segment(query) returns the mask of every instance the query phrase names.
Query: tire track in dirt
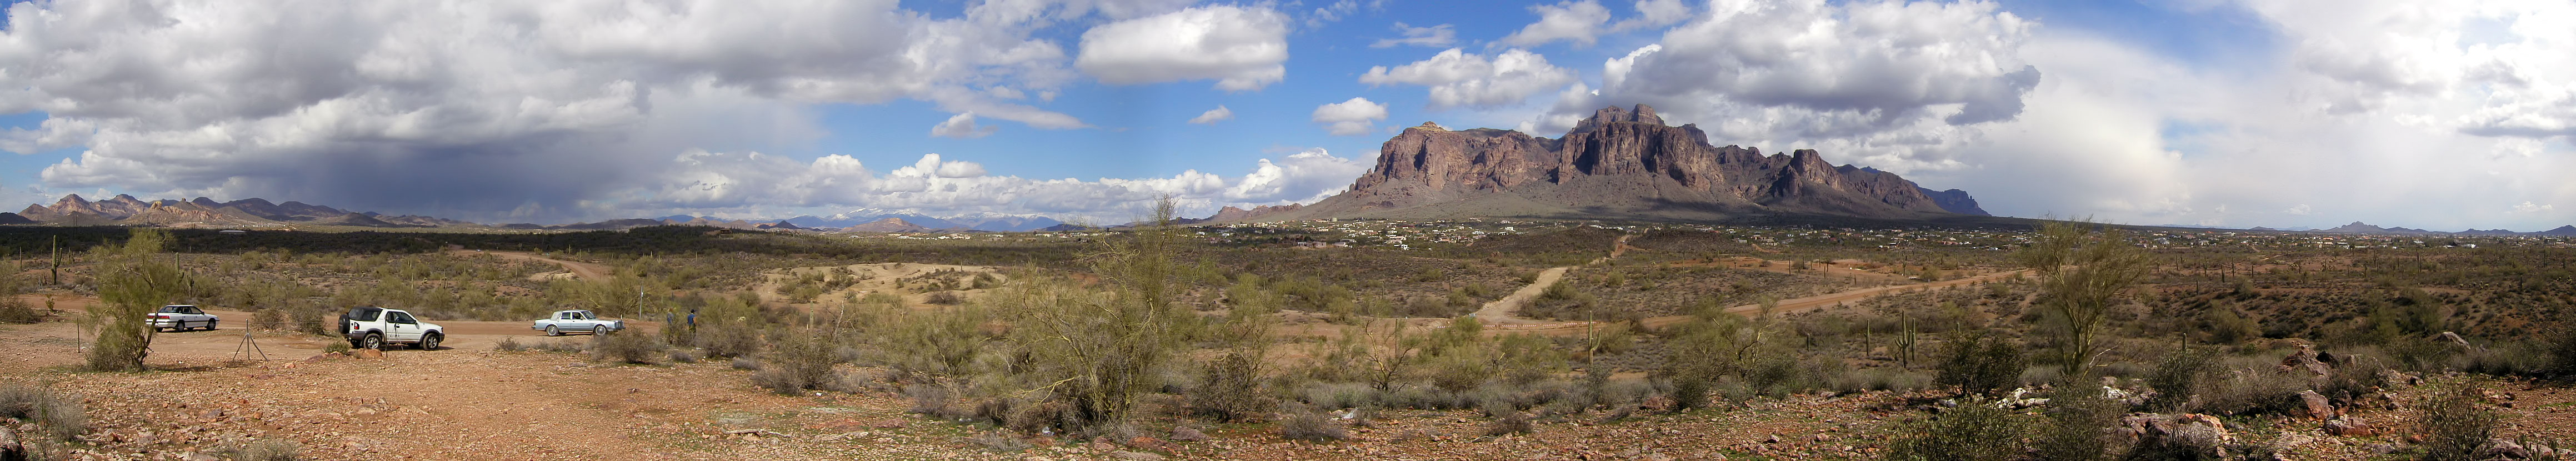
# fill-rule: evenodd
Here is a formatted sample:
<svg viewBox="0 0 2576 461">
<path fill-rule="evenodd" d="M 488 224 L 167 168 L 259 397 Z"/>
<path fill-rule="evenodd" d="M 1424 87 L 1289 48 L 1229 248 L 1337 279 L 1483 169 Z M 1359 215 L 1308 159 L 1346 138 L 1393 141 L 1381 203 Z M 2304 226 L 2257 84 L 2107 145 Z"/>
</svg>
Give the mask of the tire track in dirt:
<svg viewBox="0 0 2576 461">
<path fill-rule="evenodd" d="M 1774 314 L 1780 314 L 1812 310 L 1889 294 L 1926 291 L 2003 279 L 2027 273 L 2027 269 L 1989 273 L 1964 278 L 1917 284 L 1870 287 L 1780 301 L 1768 311 Z M 1598 322 L 1577 321 L 1540 324 L 1523 323 L 1489 326 L 1489 330 L 1494 332 L 1529 333 L 1548 335 L 1566 335 L 1579 334 Z M 1658 328 L 1686 322 L 1690 316 L 1654 316 L 1640 321 L 1646 328 Z M 1729 307 L 1724 312 L 1750 317 L 1764 314 L 1764 307 L 1758 303 Z"/>
<path fill-rule="evenodd" d="M 605 265 L 555 259 L 526 252 L 508 251 L 461 250 L 449 250 L 450 254 L 459 256 L 490 255 L 502 258 L 544 262 L 558 265 L 582 279 L 593 281 L 603 281 L 608 280 L 613 269 Z"/>
<path fill-rule="evenodd" d="M 1472 314 L 1485 325 L 1516 325 L 1542 323 L 1546 321 L 1521 317 L 1519 313 L 1521 307 L 1544 293 L 1546 289 L 1561 280 L 1563 276 L 1571 270 L 1580 266 L 1564 266 L 1547 269 L 1541 272 L 1528 284 L 1501 299 L 1487 303 Z M 1609 255 L 1589 261 L 1582 266 L 1597 265 L 1622 255 L 1631 248 L 1627 243 L 1633 235 L 1622 235 L 1616 239 Z"/>
</svg>

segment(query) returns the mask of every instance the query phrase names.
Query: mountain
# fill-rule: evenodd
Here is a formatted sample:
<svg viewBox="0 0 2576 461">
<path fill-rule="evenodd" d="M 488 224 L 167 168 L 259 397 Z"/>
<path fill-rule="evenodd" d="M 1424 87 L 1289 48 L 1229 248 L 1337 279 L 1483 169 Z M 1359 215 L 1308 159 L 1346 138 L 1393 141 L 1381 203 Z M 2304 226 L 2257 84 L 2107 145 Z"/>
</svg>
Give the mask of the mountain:
<svg viewBox="0 0 2576 461">
<path fill-rule="evenodd" d="M 204 196 L 188 200 L 163 200 L 143 201 L 128 195 L 119 195 L 107 200 L 93 202 L 73 194 L 64 196 L 52 205 L 31 204 L 18 215 L 34 221 L 66 225 L 117 225 L 163 227 L 221 227 L 274 226 L 298 224 L 339 225 L 370 227 L 481 227 L 477 224 L 428 216 L 386 216 L 373 213 L 356 213 L 328 207 L 291 201 L 279 205 L 256 197 L 220 203 Z"/>
<path fill-rule="evenodd" d="M 2349 224 L 2332 228 L 2308 231 L 2320 233 L 2376 234 L 2433 234 L 2437 232 L 2400 227 L 2390 228 L 2385 228 L 2356 221 Z"/>
<path fill-rule="evenodd" d="M 2535 235 L 2554 236 L 2576 236 L 2576 225 L 2567 225 L 2555 229 L 2534 233 Z"/>
<path fill-rule="evenodd" d="M 16 213 L 0 212 L 0 224 L 33 224 L 38 222 L 30 219 Z"/>
<path fill-rule="evenodd" d="M 1987 212 L 1981 209 L 1973 197 L 1963 190 L 1957 189 L 1949 189 L 1941 191 L 1933 191 L 1927 188 L 1918 188 L 1920 192 L 1933 200 L 1937 206 L 1948 212 L 1956 214 L 1980 216 L 1992 216 Z"/>
<path fill-rule="evenodd" d="M 826 217 L 808 215 L 788 218 L 784 222 L 807 228 L 844 228 L 893 218 L 902 220 L 910 224 L 928 229 L 943 230 L 973 230 L 997 232 L 1016 232 L 1037 230 L 1063 223 L 1047 216 L 1025 215 L 988 214 L 983 213 L 943 217 L 936 217 L 917 213 L 901 212 L 889 212 L 873 209 L 861 209 Z"/>
<path fill-rule="evenodd" d="M 926 232 L 931 231 L 932 229 L 917 225 L 901 218 L 889 217 L 874 221 L 843 227 L 842 231 L 853 232 L 870 232 L 893 233 Z"/>
<path fill-rule="evenodd" d="M 1668 126 L 1649 106 L 1639 105 L 1632 110 L 1610 107 L 1599 110 L 1558 139 L 1541 138 L 1515 131 L 1491 129 L 1451 130 L 1432 123 L 1409 128 L 1382 144 L 1376 166 L 1357 179 L 1348 191 L 1299 209 L 1269 214 L 1257 219 L 1517 217 L 1596 219 L 1718 220 L 1757 215 L 1810 215 L 1889 219 L 1929 219 L 1981 211 L 1965 192 L 1927 194 L 1925 189 L 1897 175 L 1873 169 L 1830 165 L 1813 149 L 1764 156 L 1758 149 L 1735 146 L 1714 147 L 1696 125 Z"/>
<path fill-rule="evenodd" d="M 796 225 L 782 220 L 775 223 L 767 224 L 760 224 L 754 227 L 764 230 L 798 230 L 805 229 Z"/>
<path fill-rule="evenodd" d="M 1262 217 L 1277 214 L 1295 211 L 1304 208 L 1299 204 L 1286 204 L 1288 205 L 1258 206 L 1249 210 L 1230 206 L 1223 207 L 1217 213 L 1206 219 L 1205 221 L 1219 223 L 1246 222 L 1255 221 Z"/>
</svg>

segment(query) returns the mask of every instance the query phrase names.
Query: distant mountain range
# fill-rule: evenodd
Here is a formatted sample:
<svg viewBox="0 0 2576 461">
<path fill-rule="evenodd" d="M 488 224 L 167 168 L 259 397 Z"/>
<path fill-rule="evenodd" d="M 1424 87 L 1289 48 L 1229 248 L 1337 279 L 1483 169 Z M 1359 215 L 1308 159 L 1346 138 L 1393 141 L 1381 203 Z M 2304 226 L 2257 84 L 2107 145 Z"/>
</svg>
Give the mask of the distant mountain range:
<svg viewBox="0 0 2576 461">
<path fill-rule="evenodd" d="M 2486 230 L 2472 229 L 2456 232 L 2445 232 L 2399 227 L 2382 227 L 2356 222 L 2332 228 L 2309 230 L 2303 232 L 2321 233 L 2388 235 L 2446 235 L 2469 236 L 2576 236 L 2576 225 L 2569 225 L 2549 230 L 2536 232 L 2518 232 L 2502 229 Z M 2270 229 L 2258 227 L 2249 230 L 2270 231 Z"/>
<path fill-rule="evenodd" d="M 17 224 L 102 225 L 186 228 L 215 227 L 337 226 L 392 228 L 469 228 L 544 230 L 610 230 L 662 225 L 685 225 L 747 230 L 798 230 L 868 232 L 958 232 L 979 231 L 1002 232 L 1041 230 L 1066 225 L 1056 219 L 1031 215 L 976 214 L 941 218 L 909 213 L 865 214 L 871 209 L 827 217 L 801 216 L 767 223 L 683 215 L 646 219 L 621 219 L 589 223 L 546 225 L 522 223 L 490 225 L 426 216 L 356 212 L 292 201 L 280 204 L 256 197 L 221 203 L 202 196 L 191 200 L 141 200 L 126 194 L 95 202 L 72 193 L 50 205 L 32 204 L 17 213 L 0 212 L 0 225 Z"/>
<path fill-rule="evenodd" d="M 1329 218 L 1383 218 L 1426 219 L 1484 217 L 1722 221 L 1751 216 L 1817 216 L 1896 220 L 1916 220 L 1988 215 L 1965 190 L 1932 191 L 1892 173 L 1849 165 L 1831 166 L 1814 149 L 1767 155 L 1754 148 L 1710 145 L 1707 134 L 1694 125 L 1669 126 L 1647 105 L 1602 108 L 1555 140 L 1499 129 L 1450 130 L 1432 123 L 1406 129 L 1383 144 L 1376 165 L 1342 193 L 1307 206 L 1221 211 L 1214 220 L 1234 222 Z"/>
<path fill-rule="evenodd" d="M 908 212 L 892 212 L 870 209 L 862 209 L 826 217 L 808 215 L 789 218 L 784 222 L 811 228 L 844 228 L 876 223 L 889 219 L 897 219 L 907 224 L 927 230 L 1009 232 L 1033 231 L 1065 223 L 1049 217 L 1032 215 L 974 214 L 943 218 Z"/>
</svg>

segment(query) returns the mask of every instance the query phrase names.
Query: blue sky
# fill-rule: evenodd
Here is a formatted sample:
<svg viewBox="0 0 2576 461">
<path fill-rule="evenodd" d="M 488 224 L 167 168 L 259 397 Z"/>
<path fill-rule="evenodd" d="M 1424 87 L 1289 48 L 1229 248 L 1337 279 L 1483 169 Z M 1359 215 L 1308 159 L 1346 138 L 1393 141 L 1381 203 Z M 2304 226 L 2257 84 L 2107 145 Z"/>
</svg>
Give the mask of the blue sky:
<svg viewBox="0 0 2576 461">
<path fill-rule="evenodd" d="M 947 215 L 999 213 L 1110 221 L 1135 216 L 1156 196 L 1176 196 L 1193 215 L 1220 207 L 1312 202 L 1350 184 L 1393 130 L 1421 123 L 1519 129 L 1550 137 L 1600 105 L 1654 104 L 1673 123 L 1700 123 L 1718 144 L 1822 151 L 1829 160 L 1895 171 L 1928 187 L 1967 189 L 1998 215 L 2081 216 L 2138 224 L 2327 227 L 2353 221 L 2413 227 L 2543 229 L 2576 222 L 2576 188 L 2557 178 L 2576 169 L 2576 26 L 2576 8 L 2562 2 L 2480 1 L 2435 8 L 2402 1 L 2172 0 L 2085 2 L 1555 1 L 1515 4 L 1385 1 L 1222 3 L 1183 0 L 801 1 L 585 0 L 534 4 L 457 0 L 483 8 L 325 2 L 65 1 L 12 4 L 0 56 L 0 150 L 0 202 L 49 202 L 65 193 L 287 200 L 495 222 L 565 222 L 680 213 L 766 219 L 874 208 Z M 1232 118 L 1190 123 L 1222 105 Z"/>
</svg>

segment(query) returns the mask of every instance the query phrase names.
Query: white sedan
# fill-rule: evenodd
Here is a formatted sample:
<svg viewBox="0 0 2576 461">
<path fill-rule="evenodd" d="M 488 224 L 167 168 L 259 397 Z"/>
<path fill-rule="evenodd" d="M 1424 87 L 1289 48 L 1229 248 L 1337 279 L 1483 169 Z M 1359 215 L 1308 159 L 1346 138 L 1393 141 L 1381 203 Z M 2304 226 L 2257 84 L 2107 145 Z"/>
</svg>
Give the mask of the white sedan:
<svg viewBox="0 0 2576 461">
<path fill-rule="evenodd" d="M 168 305 L 147 316 L 147 322 L 157 330 L 185 331 L 201 327 L 207 330 L 215 330 L 219 317 L 204 312 L 195 305 Z"/>
</svg>

